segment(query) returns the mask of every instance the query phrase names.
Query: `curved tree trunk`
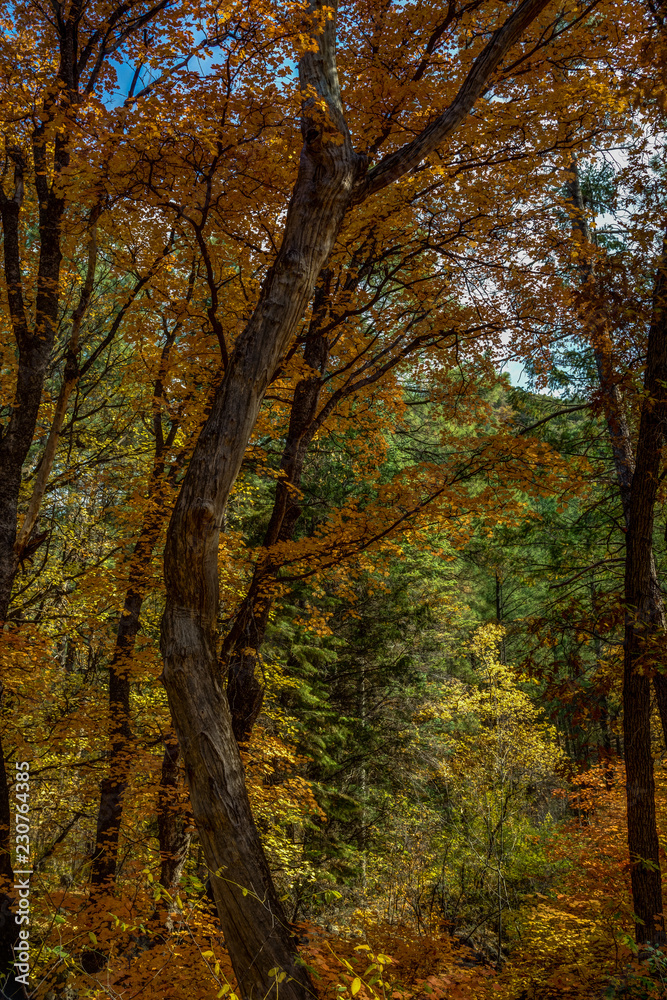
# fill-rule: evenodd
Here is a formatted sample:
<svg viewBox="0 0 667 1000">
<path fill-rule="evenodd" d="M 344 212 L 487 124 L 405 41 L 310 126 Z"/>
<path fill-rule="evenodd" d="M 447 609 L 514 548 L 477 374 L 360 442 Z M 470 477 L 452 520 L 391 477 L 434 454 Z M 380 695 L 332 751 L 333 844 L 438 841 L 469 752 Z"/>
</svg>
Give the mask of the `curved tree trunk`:
<svg viewBox="0 0 667 1000">
<path fill-rule="evenodd" d="M 285 1000 L 296 1000 L 312 992 L 306 970 L 296 963 L 296 943 L 275 892 L 248 801 L 243 772 L 215 647 L 218 598 L 217 560 L 219 528 L 225 504 L 243 457 L 266 386 L 306 308 L 317 276 L 328 255 L 345 212 L 360 163 L 347 138 L 342 145 L 305 150 L 281 248 L 251 323 L 237 344 L 192 459 L 169 528 L 165 559 L 167 602 L 163 623 L 164 681 L 178 738 L 184 755 L 193 810 L 211 878 L 218 911 L 242 998 L 260 1000 L 271 986 L 270 969 L 277 968 L 288 975 L 279 987 Z"/>
<path fill-rule="evenodd" d="M 251 811 L 216 649 L 218 600 L 218 538 L 225 504 L 235 480 L 267 386 L 307 308 L 317 278 L 331 250 L 365 161 L 354 152 L 342 116 L 334 56 L 334 22 L 329 20 L 319 41 L 319 52 L 307 53 L 299 63 L 302 86 L 312 85 L 325 99 L 339 131 L 331 142 L 316 121 L 305 119 L 303 129 L 306 140 L 286 222 L 282 246 L 264 285 L 259 302 L 246 330 L 240 335 L 196 447 L 170 523 L 165 554 L 166 606 L 162 629 L 163 678 L 177 735 L 184 757 L 193 811 L 209 870 L 219 916 L 243 1000 L 261 1000 L 274 982 L 268 970 L 279 969 L 287 974 L 279 989 L 285 1000 L 301 1000 L 313 992 L 306 969 L 296 961 L 296 942 L 275 891 Z"/>
</svg>

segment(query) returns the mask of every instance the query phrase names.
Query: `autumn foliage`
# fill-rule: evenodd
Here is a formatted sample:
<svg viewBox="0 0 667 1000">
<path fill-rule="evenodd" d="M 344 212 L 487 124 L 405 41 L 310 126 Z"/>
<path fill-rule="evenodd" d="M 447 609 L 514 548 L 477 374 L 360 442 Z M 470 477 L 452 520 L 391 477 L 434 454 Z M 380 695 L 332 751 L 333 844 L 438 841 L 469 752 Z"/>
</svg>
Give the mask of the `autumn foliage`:
<svg viewBox="0 0 667 1000">
<path fill-rule="evenodd" d="M 50 6 L 0 4 L 0 207 L 2 246 L 0 373 L 0 981 L 5 997 L 226 997 L 230 999 L 517 1000 L 667 995 L 661 866 L 665 863 L 667 696 L 664 603 L 667 399 L 667 245 L 665 217 L 665 12 L 659 4 L 602 0 L 301 3 L 53 0 Z"/>
</svg>

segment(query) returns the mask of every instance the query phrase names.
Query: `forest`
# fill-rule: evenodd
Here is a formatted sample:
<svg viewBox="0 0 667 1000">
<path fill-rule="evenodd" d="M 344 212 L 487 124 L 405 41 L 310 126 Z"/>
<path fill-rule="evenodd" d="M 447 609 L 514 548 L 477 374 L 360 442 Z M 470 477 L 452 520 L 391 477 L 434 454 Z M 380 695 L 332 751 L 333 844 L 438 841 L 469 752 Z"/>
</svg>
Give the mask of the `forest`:
<svg viewBox="0 0 667 1000">
<path fill-rule="evenodd" d="M 667 153 L 667 0 L 89 0 L 0 0 L 0 327 L 0 995 L 7 1000 L 582 1000 L 667 998 L 667 942 L 662 872 L 667 862 Z"/>
</svg>

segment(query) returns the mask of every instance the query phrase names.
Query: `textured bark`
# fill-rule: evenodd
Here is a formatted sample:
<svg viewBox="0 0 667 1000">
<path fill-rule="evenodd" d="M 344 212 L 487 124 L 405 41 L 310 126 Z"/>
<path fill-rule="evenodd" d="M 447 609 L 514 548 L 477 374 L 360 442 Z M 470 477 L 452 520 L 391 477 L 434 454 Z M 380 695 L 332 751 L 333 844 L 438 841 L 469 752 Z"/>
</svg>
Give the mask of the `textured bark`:
<svg viewBox="0 0 667 1000">
<path fill-rule="evenodd" d="M 295 942 L 275 892 L 245 790 L 244 775 L 217 656 L 218 544 L 224 510 L 251 435 L 266 388 L 309 305 L 317 279 L 333 247 L 349 206 L 413 169 L 461 123 L 512 44 L 547 4 L 547 0 L 525 0 L 494 35 L 480 54 L 452 106 L 412 142 L 385 159 L 368 175 L 364 158 L 354 151 L 344 119 L 335 64 L 335 18 L 327 19 L 315 51 L 306 52 L 299 62 L 300 83 L 306 95 L 311 87 L 327 108 L 326 123 L 310 95 L 304 100 L 302 128 L 304 143 L 280 248 L 249 323 L 238 338 L 193 455 L 170 522 L 165 551 L 166 604 L 162 627 L 163 679 L 185 765 L 194 817 L 204 850 L 225 939 L 243 1000 L 260 1000 L 273 984 L 268 970 L 278 967 L 288 974 L 279 989 L 284 1000 L 303 1000 L 313 992 L 307 973 L 295 960 Z M 315 15 L 322 11 L 320 0 L 310 6 Z"/>
<path fill-rule="evenodd" d="M 624 652 L 624 736 L 627 775 L 628 831 L 634 909 L 642 923 L 637 925 L 637 940 L 662 943 L 665 939 L 658 843 L 655 816 L 653 765 L 650 742 L 650 676 L 664 644 L 665 621 L 663 608 L 655 606 L 652 581 L 652 543 L 655 505 L 659 481 L 661 454 L 667 428 L 667 230 L 654 286 L 652 315 L 649 331 L 644 385 L 646 393 L 642 407 L 631 491 L 627 537 L 625 583 L 626 617 Z"/>
</svg>

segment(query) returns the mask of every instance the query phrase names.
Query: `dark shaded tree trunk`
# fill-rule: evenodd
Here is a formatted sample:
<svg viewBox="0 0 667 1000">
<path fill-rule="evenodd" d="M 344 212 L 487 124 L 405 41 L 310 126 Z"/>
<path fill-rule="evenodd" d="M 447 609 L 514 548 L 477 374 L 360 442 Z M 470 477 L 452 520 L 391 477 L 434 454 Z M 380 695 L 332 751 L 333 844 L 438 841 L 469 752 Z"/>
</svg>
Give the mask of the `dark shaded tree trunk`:
<svg viewBox="0 0 667 1000">
<path fill-rule="evenodd" d="M 662 602 L 657 606 L 654 598 L 652 549 L 655 506 L 659 481 L 662 449 L 667 429 L 667 230 L 654 284 L 652 316 L 649 330 L 643 400 L 632 483 L 626 549 L 625 589 L 626 615 L 624 654 L 624 739 L 627 775 L 628 830 L 634 909 L 642 923 L 637 925 L 637 942 L 663 943 L 665 939 L 658 840 L 655 817 L 653 766 L 650 742 L 650 678 L 664 651 L 665 619 Z"/>
<path fill-rule="evenodd" d="M 635 460 L 625 408 L 614 369 L 612 347 L 607 328 L 608 318 L 603 311 L 590 317 L 588 322 L 597 370 L 601 396 L 623 512 L 626 532 L 629 526 L 632 484 L 635 467 Z M 574 228 L 584 246 L 590 244 L 590 236 L 578 174 L 576 161 L 573 161 L 570 194 L 575 211 Z M 653 684 L 665 742 L 667 747 L 667 676 L 658 669 L 653 670 Z M 653 550 L 651 550 L 649 600 L 652 607 L 651 617 L 656 620 L 664 619 L 664 602 L 657 574 Z M 586 281 L 591 281 L 593 277 L 592 268 L 588 265 L 585 276 Z"/>
<path fill-rule="evenodd" d="M 662 894 L 650 725 L 652 677 L 665 740 L 667 744 L 667 678 L 655 668 L 660 661 L 656 645 L 664 643 L 665 611 L 653 553 L 653 525 L 667 410 L 667 332 L 665 306 L 667 250 L 667 232 L 655 280 L 645 382 L 647 397 L 643 403 L 635 457 L 622 398 L 614 372 L 612 348 L 607 329 L 608 319 L 604 311 L 589 316 L 589 327 L 626 529 L 625 584 L 626 615 L 624 649 L 623 720 L 625 762 L 627 777 L 628 834 L 634 911 L 641 922 L 636 925 L 637 942 L 664 943 L 665 933 L 662 912 Z M 576 164 L 573 160 L 570 193 L 575 212 L 573 223 L 583 246 L 591 243 Z M 593 271 L 589 265 L 584 277 L 592 285 Z"/>
<path fill-rule="evenodd" d="M 161 861 L 160 884 L 172 895 L 177 888 L 188 853 L 191 837 L 190 829 L 192 822 L 190 811 L 182 802 L 183 794 L 179 764 L 180 750 L 176 737 L 172 732 L 166 736 L 158 798 L 158 833 Z"/>
<path fill-rule="evenodd" d="M 109 706 L 109 726 L 108 770 L 100 785 L 100 801 L 97 820 L 95 845 L 91 868 L 91 884 L 95 887 L 110 886 L 116 878 L 118 846 L 124 799 L 135 749 L 131 723 L 130 706 L 131 681 L 129 674 L 130 663 L 139 631 L 141 610 L 146 594 L 151 559 L 168 512 L 168 490 L 183 457 L 183 452 L 166 473 L 166 457 L 174 442 L 180 423 L 173 419 L 165 438 L 160 407 L 170 355 L 180 324 L 168 336 L 162 349 L 160 363 L 153 391 L 153 429 L 155 440 L 154 461 L 148 483 L 148 506 L 131 558 L 128 585 L 109 670 L 108 702 Z M 191 297 L 193 284 L 191 279 L 187 300 Z"/>
<path fill-rule="evenodd" d="M 167 493 L 171 476 L 178 467 L 178 460 L 172 467 L 169 474 L 165 475 L 165 453 L 172 444 L 178 428 L 178 423 L 173 421 L 166 442 L 162 435 L 161 425 L 156 425 L 156 455 L 148 486 L 149 507 L 132 554 L 128 585 L 109 670 L 108 697 L 109 739 L 107 754 L 107 772 L 101 781 L 94 850 L 91 865 L 91 903 L 95 904 L 98 894 L 112 891 L 117 875 L 119 840 L 125 797 L 136 752 L 136 745 L 131 722 L 131 661 L 140 627 L 141 608 L 146 595 L 151 558 L 164 524 L 168 508 Z M 100 950 L 87 949 L 83 952 L 81 961 L 86 972 L 94 974 L 106 965 L 106 955 Z M 172 336 L 163 352 L 161 373 L 156 382 L 155 400 L 159 399 Z M 169 759 L 173 751 L 166 747 L 162 768 L 162 780 L 169 775 Z"/>
<path fill-rule="evenodd" d="M 178 427 L 177 422 L 173 422 L 165 442 L 160 431 L 156 434 L 156 454 L 148 489 L 149 507 L 132 554 L 128 585 L 109 670 L 108 702 L 109 706 L 109 725 L 108 770 L 100 785 L 100 803 L 98 811 L 95 846 L 91 868 L 91 883 L 93 887 L 111 886 L 116 879 L 119 833 L 122 820 L 123 804 L 135 751 L 130 709 L 131 679 L 129 673 L 132 657 L 140 627 L 140 613 L 146 594 L 151 559 L 167 515 L 169 481 L 178 463 L 172 467 L 170 474 L 165 474 L 165 453 L 172 446 Z M 156 382 L 155 399 L 161 394 L 161 375 Z M 168 356 L 167 351 L 162 353 L 164 366 Z"/>
<path fill-rule="evenodd" d="M 27 299 L 34 304 L 34 315 L 24 298 L 20 233 L 27 161 L 21 148 L 6 145 L 6 169 L 0 184 L 0 215 L 3 233 L 4 277 L 10 321 L 18 353 L 18 366 L 10 417 L 4 427 L 0 426 L 0 627 L 4 627 L 21 554 L 34 550 L 41 538 L 30 537 L 47 477 L 47 469 L 76 374 L 72 366 L 76 345 L 67 360 L 62 397 L 58 403 L 54 427 L 48 443 L 43 475 L 37 477 L 39 486 L 27 512 L 24 535 L 17 538 L 18 500 L 23 468 L 32 443 L 59 319 L 63 223 L 68 205 L 68 186 L 70 182 L 72 120 L 83 94 L 93 91 L 117 40 L 126 39 L 149 23 L 164 5 L 159 4 L 139 18 L 122 5 L 107 10 L 99 24 L 84 32 L 82 21 L 85 5 L 82 0 L 66 4 L 54 0 L 52 26 L 57 39 L 53 53 L 58 68 L 45 85 L 43 104 L 32 120 L 38 123 L 27 141 L 31 148 L 33 195 L 38 214 L 39 255 L 35 285 Z M 4 755 L 0 746 L 0 817 L 11 816 Z M 5 921 L 0 929 L 0 964 L 11 950 L 17 931 L 14 921 Z M 4 822 L 0 822 L 0 864 L 9 866 L 10 844 Z M 91 293 L 88 280 L 73 318 L 74 326 L 81 320 Z M 11 976 L 6 988 L 7 995 L 18 996 L 23 992 Z M 0 913 L 7 913 L 12 899 L 0 890 Z M 93 228 L 100 208 L 95 207 L 89 220 Z M 13 166 L 11 191 L 7 190 Z M 5 964 L 0 966 L 0 975 L 7 971 Z M 88 74 L 81 87 L 82 74 Z M 101 37 L 107 39 L 100 49 Z"/>
<path fill-rule="evenodd" d="M 149 495 L 152 501 L 150 513 L 146 516 L 133 551 L 128 585 L 109 670 L 108 695 L 109 741 L 107 753 L 107 771 L 100 784 L 100 796 L 90 877 L 91 885 L 90 903 L 95 906 L 100 893 L 111 892 L 116 884 L 119 841 L 125 799 L 136 749 L 131 720 L 131 682 L 130 671 L 132 655 L 140 628 L 140 615 L 147 588 L 147 580 L 151 557 L 163 526 L 167 510 L 165 497 L 164 462 L 160 457 L 153 468 L 149 486 Z M 101 949 L 85 949 L 81 957 L 82 967 L 91 975 L 106 967 L 107 956 Z"/>
<path fill-rule="evenodd" d="M 19 553 L 16 545 L 18 502 L 23 466 L 33 440 L 44 383 L 54 341 L 58 313 L 61 254 L 60 245 L 64 200 L 56 192 L 60 172 L 68 166 L 69 158 L 66 141 L 60 137 L 55 141 L 55 179 L 51 186 L 47 185 L 46 144 L 43 124 L 36 131 L 33 138 L 33 155 L 36 172 L 44 168 L 36 183 L 39 200 L 39 224 L 40 248 L 34 325 L 30 320 L 23 296 L 20 241 L 20 219 L 24 193 L 24 173 L 26 166 L 21 151 L 9 149 L 8 154 L 14 165 L 13 193 L 8 196 L 0 183 L 0 214 L 3 229 L 4 275 L 12 327 L 18 351 L 18 369 L 11 415 L 6 426 L 0 428 L 0 628 L 6 621 L 14 582 L 19 563 Z M 0 745 L 0 862 L 3 874 L 10 880 L 8 886 L 0 888 L 0 914 L 7 915 L 13 909 L 11 853 L 11 811 L 4 751 Z M 18 938 L 18 927 L 14 920 L 5 918 L 0 927 L 0 978 L 8 996 L 20 996 L 23 988 L 15 980 L 11 957 Z"/>
<path fill-rule="evenodd" d="M 119 831 L 122 817 L 123 799 L 127 788 L 133 753 L 133 740 L 130 718 L 130 681 L 127 673 L 122 672 L 123 653 L 130 653 L 139 628 L 139 613 L 140 601 L 131 603 L 130 609 L 126 600 L 118 635 L 122 635 L 122 646 L 117 642 L 109 672 L 108 690 L 110 741 L 108 752 L 108 772 L 100 783 L 100 802 L 97 819 L 95 845 L 91 866 L 91 884 L 95 887 L 112 886 L 116 876 Z"/>
</svg>

